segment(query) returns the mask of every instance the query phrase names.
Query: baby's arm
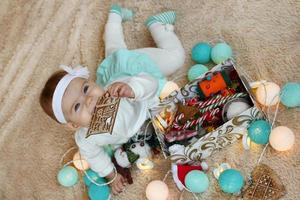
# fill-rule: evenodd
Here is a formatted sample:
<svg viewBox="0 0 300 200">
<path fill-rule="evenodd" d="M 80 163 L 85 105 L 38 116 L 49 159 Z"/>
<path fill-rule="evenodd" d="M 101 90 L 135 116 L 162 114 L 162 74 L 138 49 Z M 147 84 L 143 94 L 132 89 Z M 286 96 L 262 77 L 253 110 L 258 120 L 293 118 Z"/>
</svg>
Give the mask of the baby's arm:
<svg viewBox="0 0 300 200">
<path fill-rule="evenodd" d="M 91 169 L 99 174 L 99 176 L 104 177 L 109 181 L 113 180 L 116 175 L 115 173 L 113 162 L 112 164 L 111 159 L 107 154 L 102 147 L 96 146 L 92 147 L 92 145 L 87 148 L 83 149 L 84 148 L 80 148 L 80 152 L 81 154 L 87 161 L 90 165 Z M 124 188 L 126 184 L 126 180 L 122 175 L 118 174 L 114 181 L 110 184 L 113 194 L 117 194 L 123 191 Z"/>
<path fill-rule="evenodd" d="M 133 98 L 138 101 L 146 100 L 151 98 L 156 95 L 158 88 L 158 80 L 153 77 L 150 75 L 143 73 L 140 74 L 136 76 L 133 76 L 123 77 L 109 86 L 108 90 L 111 95 L 114 96 L 126 97 Z"/>
</svg>

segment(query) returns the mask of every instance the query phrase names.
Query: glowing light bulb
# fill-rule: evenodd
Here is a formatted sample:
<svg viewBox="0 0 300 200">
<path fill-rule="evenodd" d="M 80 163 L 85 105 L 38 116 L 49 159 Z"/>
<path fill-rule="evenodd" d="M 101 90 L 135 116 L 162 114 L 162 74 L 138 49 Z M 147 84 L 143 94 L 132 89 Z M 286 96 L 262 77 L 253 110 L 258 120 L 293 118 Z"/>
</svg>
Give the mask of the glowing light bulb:
<svg viewBox="0 0 300 200">
<path fill-rule="evenodd" d="M 84 159 L 82 157 L 79 152 L 76 152 L 73 157 L 73 163 L 75 167 L 79 170 L 83 171 L 89 169 L 89 165 L 87 161 Z"/>
<path fill-rule="evenodd" d="M 269 140 L 270 144 L 275 150 L 280 151 L 285 151 L 291 149 L 295 141 L 295 136 L 291 129 L 288 128 L 284 126 L 279 126 L 275 128 L 271 131 L 271 132 Z"/>
<path fill-rule="evenodd" d="M 147 158 L 141 158 L 143 159 L 138 159 L 137 163 L 136 163 L 138 168 L 142 170 L 148 170 L 153 168 L 154 166 L 153 162 Z"/>
<path fill-rule="evenodd" d="M 155 180 L 151 182 L 147 185 L 146 192 L 146 196 L 148 200 L 167 200 L 167 199 L 169 195 L 169 190 L 167 185 L 162 181 L 158 180 Z"/>
<path fill-rule="evenodd" d="M 178 90 L 179 90 L 179 86 L 175 83 L 171 81 L 168 81 L 163 88 L 160 94 L 160 99 L 163 99 L 170 95 L 173 91 Z"/>
</svg>

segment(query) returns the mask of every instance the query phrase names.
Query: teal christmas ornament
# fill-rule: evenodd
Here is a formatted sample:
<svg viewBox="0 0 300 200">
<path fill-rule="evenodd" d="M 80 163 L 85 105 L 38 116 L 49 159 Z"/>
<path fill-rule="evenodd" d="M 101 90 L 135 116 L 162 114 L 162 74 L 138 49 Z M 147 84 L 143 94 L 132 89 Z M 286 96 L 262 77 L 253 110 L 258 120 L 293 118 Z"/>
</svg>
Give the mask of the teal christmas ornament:
<svg viewBox="0 0 300 200">
<path fill-rule="evenodd" d="M 89 168 L 86 172 L 85 170 L 86 173 L 83 178 L 83 180 L 86 186 L 88 186 L 92 183 L 91 180 L 95 181 L 95 182 L 100 178 L 96 172 L 90 169 Z M 87 176 L 88 174 L 89 178 Z"/>
<path fill-rule="evenodd" d="M 193 66 L 189 69 L 188 74 L 188 80 L 191 81 L 195 80 L 196 78 L 205 73 L 209 70 L 208 69 L 205 65 L 199 64 L 197 64 Z"/>
<path fill-rule="evenodd" d="M 192 48 L 192 59 L 197 63 L 201 64 L 205 64 L 209 62 L 211 58 L 211 51 L 212 47 L 207 43 L 202 42 L 197 44 Z"/>
<path fill-rule="evenodd" d="M 108 200 L 110 196 L 110 189 L 108 185 L 98 186 L 95 184 L 91 183 L 89 187 L 88 188 L 88 194 L 90 198 L 90 200 Z M 100 177 L 101 178 L 97 179 L 97 183 L 100 184 L 106 183 L 105 179 Z"/>
<path fill-rule="evenodd" d="M 300 84 L 298 83 L 292 82 L 288 82 L 290 83 L 286 83 L 282 88 L 280 93 L 280 97 L 281 103 L 287 107 L 293 108 L 299 106 L 300 106 Z"/>
<path fill-rule="evenodd" d="M 76 184 L 78 180 L 78 174 L 77 170 L 73 167 L 69 166 L 65 166 L 67 167 L 63 167 L 59 172 L 57 178 L 58 182 L 63 186 L 68 187 L 72 186 Z"/>
<path fill-rule="evenodd" d="M 212 48 L 211 53 L 211 58 L 215 64 L 219 64 L 227 59 L 232 57 L 232 50 L 230 46 L 226 43 L 218 43 Z"/>
<path fill-rule="evenodd" d="M 248 128 L 248 135 L 252 141 L 258 144 L 267 144 L 269 140 L 269 136 L 271 131 L 271 127 L 270 123 L 265 120 L 257 120 L 250 123 L 250 124 Z"/>
<path fill-rule="evenodd" d="M 196 193 L 200 193 L 206 191 L 209 185 L 209 180 L 206 174 L 203 172 L 199 170 L 191 170 L 185 177 L 185 186 L 192 192 Z"/>
<path fill-rule="evenodd" d="M 220 174 L 218 181 L 219 185 L 222 190 L 223 191 L 227 193 L 235 193 L 240 191 L 244 185 L 244 179 L 242 175 L 238 170 L 234 169 L 227 169 Z"/>
</svg>

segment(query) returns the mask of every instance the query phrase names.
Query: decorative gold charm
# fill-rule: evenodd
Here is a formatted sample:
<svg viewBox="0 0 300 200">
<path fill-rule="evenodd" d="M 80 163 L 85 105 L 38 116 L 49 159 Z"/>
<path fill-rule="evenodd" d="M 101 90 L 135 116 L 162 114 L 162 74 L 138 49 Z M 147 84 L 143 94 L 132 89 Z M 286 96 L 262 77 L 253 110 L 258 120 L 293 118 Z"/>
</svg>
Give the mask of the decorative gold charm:
<svg viewBox="0 0 300 200">
<path fill-rule="evenodd" d="M 108 133 L 112 134 L 113 129 L 120 102 L 120 98 L 118 98 L 106 97 L 105 93 L 97 102 L 89 127 L 86 137 L 86 138 L 92 135 L 100 134 L 104 133 Z"/>
<path fill-rule="evenodd" d="M 282 196 L 284 195 L 286 191 L 285 188 L 277 174 L 268 166 L 264 164 L 261 164 L 256 167 L 255 168 L 252 173 L 252 184 L 244 191 L 243 195 L 243 199 L 246 200 L 277 200 Z"/>
</svg>

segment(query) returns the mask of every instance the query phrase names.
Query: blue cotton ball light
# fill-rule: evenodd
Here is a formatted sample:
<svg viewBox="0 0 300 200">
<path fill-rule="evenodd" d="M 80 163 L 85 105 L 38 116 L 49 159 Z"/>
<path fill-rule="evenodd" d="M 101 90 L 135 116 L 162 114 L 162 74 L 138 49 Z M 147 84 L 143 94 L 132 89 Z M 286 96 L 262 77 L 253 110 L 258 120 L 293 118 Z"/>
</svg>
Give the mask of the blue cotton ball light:
<svg viewBox="0 0 300 200">
<path fill-rule="evenodd" d="M 219 185 L 222 190 L 223 191 L 227 193 L 236 193 L 240 191 L 244 185 L 244 179 L 242 175 L 239 170 L 233 169 L 227 169 L 220 174 L 218 181 Z"/>
<path fill-rule="evenodd" d="M 191 170 L 185 177 L 185 184 L 188 189 L 192 192 L 196 193 L 200 193 L 206 191 L 208 188 L 209 184 L 209 180 L 206 174 L 203 172 L 199 170 Z"/>
<path fill-rule="evenodd" d="M 192 48 L 192 59 L 197 63 L 201 64 L 205 64 L 209 62 L 211 58 L 211 50 L 212 48 L 208 43 L 202 42 L 197 44 Z"/>
<path fill-rule="evenodd" d="M 108 185 L 99 186 L 95 184 L 91 183 L 88 188 L 88 194 L 91 200 L 108 200 L 110 195 L 110 189 Z M 99 184 L 101 184 L 106 183 L 105 179 L 100 177 L 99 177 L 96 182 Z"/>
<path fill-rule="evenodd" d="M 68 166 L 64 167 L 59 171 L 57 178 L 58 182 L 63 186 L 68 187 L 70 187 L 76 184 L 78 180 L 78 174 L 77 170 L 74 167 Z"/>
<path fill-rule="evenodd" d="M 300 106 L 300 84 L 298 83 L 293 82 L 289 82 L 283 86 L 281 90 L 280 97 L 281 103 L 287 107 L 293 108 L 299 106 Z"/>
<path fill-rule="evenodd" d="M 269 136 L 271 131 L 271 124 L 265 120 L 256 120 L 249 125 L 248 130 L 248 135 L 251 140 L 252 141 L 258 144 L 267 144 L 269 140 Z"/>
<path fill-rule="evenodd" d="M 226 43 L 218 43 L 212 48 L 211 53 L 211 59 L 212 59 L 214 63 L 219 64 L 227 59 L 232 57 L 232 50 L 230 46 Z"/>
<path fill-rule="evenodd" d="M 195 80 L 196 78 L 205 73 L 209 70 L 208 69 L 205 65 L 199 64 L 197 64 L 193 66 L 189 69 L 188 74 L 188 80 L 191 81 Z"/>
</svg>

